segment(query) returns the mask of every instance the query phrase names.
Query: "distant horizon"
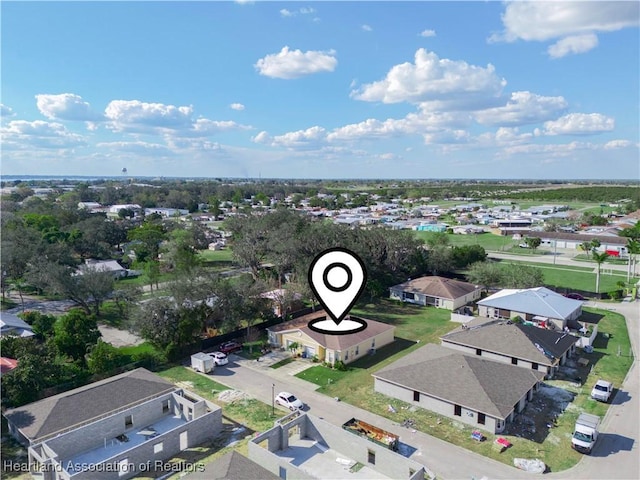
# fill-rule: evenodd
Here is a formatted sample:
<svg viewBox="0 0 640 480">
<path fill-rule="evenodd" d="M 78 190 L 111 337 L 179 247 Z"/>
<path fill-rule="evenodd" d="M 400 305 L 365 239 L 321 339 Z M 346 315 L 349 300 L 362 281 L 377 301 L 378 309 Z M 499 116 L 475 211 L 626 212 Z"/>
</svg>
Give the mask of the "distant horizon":
<svg viewBox="0 0 640 480">
<path fill-rule="evenodd" d="M 0 175 L 0 181 L 31 180 L 69 180 L 80 179 L 84 180 L 93 179 L 102 180 L 104 179 L 126 181 L 138 179 L 153 180 L 211 180 L 252 181 L 278 181 L 282 182 L 291 181 L 339 181 L 343 182 L 352 181 L 361 182 L 368 181 L 391 182 L 395 181 L 410 182 L 440 182 L 445 181 L 468 182 L 478 182 L 482 183 L 493 182 L 501 183 L 506 182 L 535 183 L 543 182 L 556 183 L 591 182 L 611 184 L 617 182 L 625 184 L 640 184 L 640 179 L 603 179 L 587 178 L 557 179 L 507 178 L 477 178 L 477 179 L 457 177 L 427 178 L 333 178 L 273 177 L 239 177 L 205 176 L 201 177 L 193 176 L 143 176 L 93 175 L 47 175 L 13 174 L 5 175 Z"/>
<path fill-rule="evenodd" d="M 503 178 L 611 180 L 640 177 L 640 2 L 630 1 L 480 1 L 244 2 L 212 2 L 2 2 L 2 101 L 1 108 L 2 174 L 109 177 L 125 168 L 146 177 L 187 178 L 293 178 L 344 179 Z"/>
</svg>

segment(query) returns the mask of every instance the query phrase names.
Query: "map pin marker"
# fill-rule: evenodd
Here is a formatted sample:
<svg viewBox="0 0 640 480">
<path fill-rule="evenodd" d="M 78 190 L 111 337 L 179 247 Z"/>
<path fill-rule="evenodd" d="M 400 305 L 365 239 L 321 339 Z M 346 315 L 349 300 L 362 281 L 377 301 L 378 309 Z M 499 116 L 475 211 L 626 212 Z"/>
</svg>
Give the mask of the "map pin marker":
<svg viewBox="0 0 640 480">
<path fill-rule="evenodd" d="M 367 277 L 365 266 L 362 260 L 353 252 L 344 248 L 336 247 L 324 251 L 315 257 L 309 268 L 308 279 L 310 287 L 331 319 L 319 319 L 309 322 L 309 327 L 318 332 L 337 335 L 354 333 L 366 328 L 366 322 L 360 319 L 344 319 L 364 289 Z"/>
</svg>

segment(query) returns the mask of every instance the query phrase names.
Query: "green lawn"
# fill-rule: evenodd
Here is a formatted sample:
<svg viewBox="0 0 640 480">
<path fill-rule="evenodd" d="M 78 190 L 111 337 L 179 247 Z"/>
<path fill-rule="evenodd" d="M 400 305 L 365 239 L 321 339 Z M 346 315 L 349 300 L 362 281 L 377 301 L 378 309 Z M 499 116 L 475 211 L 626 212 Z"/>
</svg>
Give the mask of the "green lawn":
<svg viewBox="0 0 640 480">
<path fill-rule="evenodd" d="M 295 360 L 294 358 L 290 357 L 291 358 L 286 358 L 271 365 L 270 368 L 275 369 L 279 368 L 290 363 L 294 362 Z"/>
<path fill-rule="evenodd" d="M 585 308 L 585 311 L 602 315 L 599 324 L 599 333 L 591 359 L 594 365 L 593 371 L 577 394 L 572 405 L 558 418 L 557 425 L 551 430 L 543 443 L 536 443 L 520 437 L 507 437 L 513 446 L 501 454 L 491 448 L 496 436 L 488 433 L 486 442 L 477 442 L 470 439 L 471 427 L 422 409 L 410 412 L 408 404 L 374 392 L 372 373 L 426 343 L 439 343 L 439 337 L 457 326 L 448 321 L 449 312 L 432 308 L 421 308 L 405 304 L 399 305 L 388 300 L 357 309 L 357 313 L 365 317 L 397 324 L 395 346 L 382 347 L 373 357 L 366 357 L 350 364 L 347 372 L 340 372 L 321 366 L 315 366 L 296 376 L 320 385 L 318 391 L 400 423 L 405 419 L 410 418 L 416 421 L 417 429 L 480 454 L 511 465 L 515 457 L 540 458 L 555 472 L 569 468 L 577 463 L 582 456 L 571 449 L 569 440 L 574 423 L 580 411 L 587 411 L 603 416 L 608 406 L 589 399 L 591 387 L 599 377 L 608 378 L 619 388 L 634 358 L 629 357 L 630 345 L 624 318 L 615 312 Z M 388 405 L 393 405 L 397 413 L 389 413 Z M 618 345 L 623 355 L 617 357 Z M 558 385 L 563 382 L 549 382 Z"/>
<path fill-rule="evenodd" d="M 254 431 L 265 431 L 273 426 L 272 406 L 254 399 L 244 400 L 228 403 L 218 401 L 217 396 L 221 391 L 228 390 L 230 387 L 192 371 L 186 367 L 178 366 L 157 373 L 162 377 L 174 383 L 178 383 L 188 389 L 208 400 L 212 401 L 222 407 L 224 416 L 237 423 L 244 425 Z M 276 415 L 281 413 L 276 411 Z"/>
<path fill-rule="evenodd" d="M 509 236 L 502 236 L 489 233 L 482 233 L 484 234 L 470 235 L 447 234 L 450 245 L 458 246 L 467 245 L 480 245 L 488 251 L 499 251 L 508 250 L 512 247 L 517 245 L 519 241 L 513 239 Z M 416 237 L 426 242 L 429 238 L 433 236 L 435 232 L 427 232 L 413 231 Z"/>
<path fill-rule="evenodd" d="M 525 262 L 510 260 L 504 260 L 500 263 L 508 263 L 532 265 L 539 268 L 543 271 L 544 281 L 546 285 L 571 289 L 595 292 L 596 284 L 596 274 L 592 271 L 597 267 L 579 267 L 554 265 L 531 262 Z M 626 279 L 626 273 L 619 271 L 613 271 L 611 274 L 607 273 L 602 273 L 607 267 L 603 266 L 601 271 L 600 282 L 600 292 L 608 292 L 619 289 L 617 282 Z"/>
</svg>

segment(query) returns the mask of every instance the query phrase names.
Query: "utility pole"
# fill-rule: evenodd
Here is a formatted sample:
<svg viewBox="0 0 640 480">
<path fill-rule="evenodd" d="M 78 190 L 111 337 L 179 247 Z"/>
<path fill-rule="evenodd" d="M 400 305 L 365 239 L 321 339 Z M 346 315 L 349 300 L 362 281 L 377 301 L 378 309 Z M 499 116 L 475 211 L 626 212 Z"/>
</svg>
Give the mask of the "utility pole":
<svg viewBox="0 0 640 480">
<path fill-rule="evenodd" d="M 276 384 L 272 383 L 272 416 L 275 416 L 275 385 Z"/>
</svg>

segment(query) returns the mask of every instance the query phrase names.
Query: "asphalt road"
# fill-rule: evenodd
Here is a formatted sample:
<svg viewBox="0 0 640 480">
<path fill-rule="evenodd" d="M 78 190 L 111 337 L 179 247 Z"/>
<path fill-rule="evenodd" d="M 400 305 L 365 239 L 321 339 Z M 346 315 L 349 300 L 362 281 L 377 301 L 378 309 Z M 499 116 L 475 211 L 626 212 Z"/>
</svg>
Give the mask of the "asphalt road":
<svg viewBox="0 0 640 480">
<path fill-rule="evenodd" d="M 248 363 L 234 356 L 231 363 L 225 368 L 217 368 L 213 377 L 233 388 L 244 391 L 266 403 L 271 403 L 272 392 L 289 391 L 300 397 L 309 407 L 309 412 L 336 425 L 341 425 L 352 417 L 356 417 L 399 435 L 402 442 L 416 449 L 411 458 L 423 464 L 440 478 L 451 479 L 527 479 L 534 475 L 479 455 L 420 432 L 415 432 L 385 418 L 315 392 L 315 385 L 281 372 L 277 369 L 263 368 L 256 364 Z M 638 440 L 640 436 L 639 371 L 635 361 L 622 388 L 618 390 L 601 427 L 601 436 L 592 455 L 583 457 L 576 466 L 563 472 L 548 474 L 544 476 L 559 479 L 639 479 L 640 475 Z M 640 302 L 618 304 L 602 304 L 598 305 L 625 314 L 636 359 L 638 350 Z"/>
</svg>

